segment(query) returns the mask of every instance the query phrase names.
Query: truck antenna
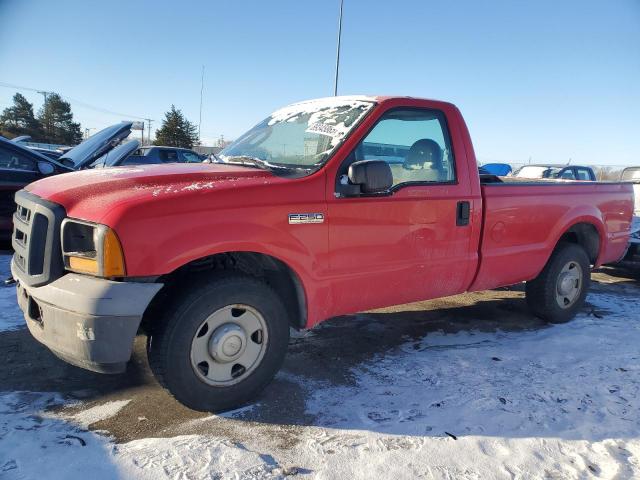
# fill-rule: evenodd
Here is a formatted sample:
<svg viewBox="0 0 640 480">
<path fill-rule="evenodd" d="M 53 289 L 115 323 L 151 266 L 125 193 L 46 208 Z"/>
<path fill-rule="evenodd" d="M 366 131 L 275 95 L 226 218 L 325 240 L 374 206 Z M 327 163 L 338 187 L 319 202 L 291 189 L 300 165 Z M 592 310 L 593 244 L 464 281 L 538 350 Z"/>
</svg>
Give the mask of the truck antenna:
<svg viewBox="0 0 640 480">
<path fill-rule="evenodd" d="M 340 0 L 340 5 L 338 29 L 337 45 L 336 56 L 335 77 L 334 84 L 334 96 L 337 96 L 338 85 L 339 69 L 340 56 L 341 38 L 342 25 L 343 7 L 343 0 Z"/>
</svg>

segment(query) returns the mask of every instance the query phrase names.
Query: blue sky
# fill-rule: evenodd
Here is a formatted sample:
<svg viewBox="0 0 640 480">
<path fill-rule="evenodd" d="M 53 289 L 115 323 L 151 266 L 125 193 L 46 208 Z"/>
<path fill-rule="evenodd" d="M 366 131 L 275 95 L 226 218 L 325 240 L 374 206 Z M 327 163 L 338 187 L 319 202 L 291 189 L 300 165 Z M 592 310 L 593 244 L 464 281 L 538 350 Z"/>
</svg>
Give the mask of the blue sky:
<svg viewBox="0 0 640 480">
<path fill-rule="evenodd" d="M 564 162 L 596 164 L 640 164 L 640 0 L 433 1 L 407 0 L 383 1 L 345 0 L 339 94 L 400 94 L 448 100 L 457 103 L 468 123 L 480 161 L 535 162 Z M 123 1 L 90 2 L 86 1 L 0 0 L 0 82 L 55 91 L 74 99 L 113 111 L 159 120 L 172 103 L 181 108 L 190 120 L 198 122 L 201 65 L 206 65 L 201 137 L 211 141 L 222 134 L 229 139 L 237 136 L 278 107 L 302 99 L 332 95 L 338 0 Z M 72 101 L 74 114 L 84 127 L 101 128 L 125 117 L 96 111 Z M 0 87 L 0 108 L 7 107 L 15 90 Z M 39 108 L 42 96 L 28 91 L 23 93 Z"/>
</svg>

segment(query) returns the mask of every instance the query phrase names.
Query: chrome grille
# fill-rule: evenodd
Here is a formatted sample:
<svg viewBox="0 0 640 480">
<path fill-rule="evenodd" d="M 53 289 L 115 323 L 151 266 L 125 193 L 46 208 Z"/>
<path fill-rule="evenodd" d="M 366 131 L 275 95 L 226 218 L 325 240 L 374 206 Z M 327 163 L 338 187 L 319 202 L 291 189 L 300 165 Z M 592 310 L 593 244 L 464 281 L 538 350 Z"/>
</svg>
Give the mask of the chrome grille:
<svg viewBox="0 0 640 480">
<path fill-rule="evenodd" d="M 12 244 L 14 251 L 14 264 L 18 272 L 19 280 L 30 286 L 39 286 L 51 282 L 63 274 L 63 268 L 60 244 L 60 225 L 65 216 L 64 208 L 57 204 L 50 202 L 21 189 L 15 196 L 17 208 L 13 217 L 14 229 L 12 239 Z"/>
</svg>

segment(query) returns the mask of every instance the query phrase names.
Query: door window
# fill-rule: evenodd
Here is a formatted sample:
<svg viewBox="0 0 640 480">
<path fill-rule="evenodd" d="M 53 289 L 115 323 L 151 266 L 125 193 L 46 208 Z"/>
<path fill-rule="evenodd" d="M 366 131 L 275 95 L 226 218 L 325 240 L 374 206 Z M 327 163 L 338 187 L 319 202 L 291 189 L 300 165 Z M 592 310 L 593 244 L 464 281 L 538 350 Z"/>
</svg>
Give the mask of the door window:
<svg viewBox="0 0 640 480">
<path fill-rule="evenodd" d="M 455 181 L 454 161 L 445 119 L 443 113 L 435 110 L 415 109 L 397 109 L 386 112 L 370 132 L 355 149 L 354 160 L 382 160 L 388 163 L 392 170 L 394 187 L 404 184 L 416 183 L 450 183 Z"/>
<path fill-rule="evenodd" d="M 590 181 L 592 179 L 590 173 L 587 169 L 583 168 L 576 168 L 576 176 L 578 180 Z"/>
<path fill-rule="evenodd" d="M 182 161 L 188 163 L 201 163 L 202 161 L 200 157 L 196 154 L 192 152 L 186 151 L 181 151 Z"/>
<path fill-rule="evenodd" d="M 37 170 L 36 162 L 32 159 L 24 155 L 12 151 L 8 149 L 0 149 L 0 169 L 3 169 L 21 171 L 36 172 Z"/>
<path fill-rule="evenodd" d="M 173 162 L 177 162 L 178 160 L 177 152 L 174 150 L 161 150 L 157 153 L 159 153 L 159 157 L 162 162 L 166 162 L 169 163 Z"/>
<path fill-rule="evenodd" d="M 567 169 L 563 171 L 562 172 L 559 177 L 561 179 L 574 180 L 576 179 L 574 173 L 572 169 Z"/>
</svg>

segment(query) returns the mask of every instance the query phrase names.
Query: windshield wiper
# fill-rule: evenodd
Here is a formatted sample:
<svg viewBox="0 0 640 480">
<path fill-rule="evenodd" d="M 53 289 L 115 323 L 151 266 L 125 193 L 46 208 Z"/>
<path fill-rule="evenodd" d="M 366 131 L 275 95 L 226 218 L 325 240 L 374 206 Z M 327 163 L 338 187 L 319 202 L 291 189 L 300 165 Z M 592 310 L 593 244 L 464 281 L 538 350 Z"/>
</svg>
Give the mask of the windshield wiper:
<svg viewBox="0 0 640 480">
<path fill-rule="evenodd" d="M 222 159 L 222 164 L 234 164 L 239 165 L 259 168 L 265 170 L 269 170 L 270 166 L 264 161 L 258 158 L 250 156 L 229 156 Z"/>
<path fill-rule="evenodd" d="M 290 172 L 303 171 L 310 171 L 314 168 L 306 166 L 275 164 L 256 157 L 250 156 L 242 156 L 226 156 L 222 161 L 223 164 L 234 164 L 254 167 L 270 171 Z"/>
</svg>

